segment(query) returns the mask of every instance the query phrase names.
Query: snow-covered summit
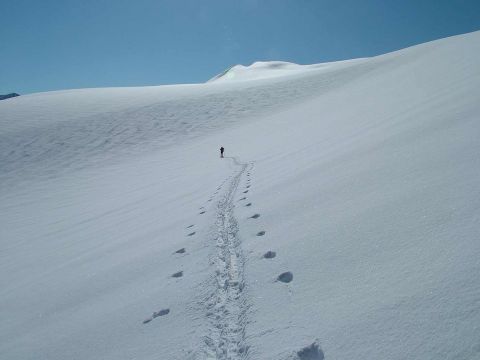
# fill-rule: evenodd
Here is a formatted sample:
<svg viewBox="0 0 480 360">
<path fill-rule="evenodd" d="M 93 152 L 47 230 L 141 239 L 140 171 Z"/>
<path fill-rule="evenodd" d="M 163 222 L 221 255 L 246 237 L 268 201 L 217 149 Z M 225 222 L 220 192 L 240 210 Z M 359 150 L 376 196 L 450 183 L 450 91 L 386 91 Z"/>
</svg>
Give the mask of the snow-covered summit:
<svg viewBox="0 0 480 360">
<path fill-rule="evenodd" d="M 255 62 L 248 66 L 245 66 L 240 64 L 231 67 L 207 81 L 207 82 L 242 81 L 265 79 L 293 75 L 306 74 L 310 70 L 330 69 L 333 67 L 339 67 L 366 60 L 364 59 L 353 59 L 355 60 L 350 60 L 326 63 L 313 64 L 309 65 L 301 65 L 289 62 L 279 61 L 261 61 Z"/>
</svg>

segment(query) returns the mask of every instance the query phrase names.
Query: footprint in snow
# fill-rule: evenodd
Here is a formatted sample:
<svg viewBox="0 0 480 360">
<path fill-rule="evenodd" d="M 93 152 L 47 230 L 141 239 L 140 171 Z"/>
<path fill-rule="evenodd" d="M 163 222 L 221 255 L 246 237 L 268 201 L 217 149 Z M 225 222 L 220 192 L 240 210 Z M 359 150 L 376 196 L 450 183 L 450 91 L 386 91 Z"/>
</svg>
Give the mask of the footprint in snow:
<svg viewBox="0 0 480 360">
<path fill-rule="evenodd" d="M 316 341 L 309 346 L 308 346 L 297 352 L 298 359 L 301 360 L 324 360 L 325 356 L 324 357 L 324 353 Z"/>
<path fill-rule="evenodd" d="M 163 309 L 157 312 L 154 312 L 151 317 L 143 321 L 143 325 L 144 324 L 151 322 L 154 319 L 160 316 L 163 316 L 169 314 L 170 310 L 171 309 Z"/>
<path fill-rule="evenodd" d="M 261 231 L 256 234 L 257 236 L 261 236 L 265 235 L 265 231 Z"/>
<path fill-rule="evenodd" d="M 193 224 L 186 227 L 187 229 L 190 228 L 191 228 L 195 225 Z"/>
<path fill-rule="evenodd" d="M 249 203 L 244 206 L 248 207 L 252 205 L 251 201 L 250 203 Z"/>
<path fill-rule="evenodd" d="M 249 190 L 247 190 L 243 192 L 244 194 L 248 193 Z"/>
<path fill-rule="evenodd" d="M 246 189 L 248 189 L 252 186 L 248 185 L 247 184 Z"/>
<path fill-rule="evenodd" d="M 203 211 L 198 214 L 205 214 L 206 212 L 207 211 Z"/>
<path fill-rule="evenodd" d="M 178 271 L 180 272 L 177 272 L 171 275 L 172 277 L 177 278 L 178 278 L 183 276 L 183 271 Z"/>
<path fill-rule="evenodd" d="M 186 252 L 185 248 L 182 248 L 178 250 L 174 253 L 182 254 Z"/>
<path fill-rule="evenodd" d="M 290 283 L 293 279 L 293 274 L 290 272 L 285 272 L 281 274 L 277 277 L 278 282 L 279 281 L 285 283 Z"/>
<path fill-rule="evenodd" d="M 274 251 L 268 251 L 262 256 L 266 259 L 271 259 L 276 257 L 276 252 Z"/>
<path fill-rule="evenodd" d="M 260 214 L 255 214 L 249 218 L 256 219 L 260 217 Z"/>
<path fill-rule="evenodd" d="M 238 200 L 239 201 L 245 200 L 248 198 L 245 197 L 243 197 Z"/>
<path fill-rule="evenodd" d="M 187 235 L 189 236 L 191 236 L 195 235 L 196 232 L 192 232 Z"/>
</svg>

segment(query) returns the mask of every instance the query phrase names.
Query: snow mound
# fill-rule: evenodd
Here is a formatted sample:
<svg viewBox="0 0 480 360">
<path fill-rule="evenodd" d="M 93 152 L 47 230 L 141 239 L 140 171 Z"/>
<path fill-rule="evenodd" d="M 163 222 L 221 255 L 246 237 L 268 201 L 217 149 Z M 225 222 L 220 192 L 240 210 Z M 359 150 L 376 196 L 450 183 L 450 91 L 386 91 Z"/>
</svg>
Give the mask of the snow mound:
<svg viewBox="0 0 480 360">
<path fill-rule="evenodd" d="M 220 82 L 243 81 L 265 79 L 294 75 L 304 74 L 313 71 L 332 69 L 334 67 L 338 68 L 347 65 L 364 61 L 366 59 L 354 59 L 350 60 L 333 62 L 308 65 L 301 65 L 289 62 L 279 61 L 261 61 L 255 62 L 249 66 L 237 65 L 231 67 L 207 81 L 207 83 Z"/>
</svg>

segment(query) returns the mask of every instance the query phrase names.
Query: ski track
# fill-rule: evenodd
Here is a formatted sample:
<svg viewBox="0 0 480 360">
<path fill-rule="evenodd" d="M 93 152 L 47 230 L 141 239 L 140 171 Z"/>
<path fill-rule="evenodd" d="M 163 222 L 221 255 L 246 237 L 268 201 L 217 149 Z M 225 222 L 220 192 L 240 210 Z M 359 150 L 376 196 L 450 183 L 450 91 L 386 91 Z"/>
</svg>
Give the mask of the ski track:
<svg viewBox="0 0 480 360">
<path fill-rule="evenodd" d="M 232 158 L 234 163 L 241 168 L 232 179 L 225 193 L 218 202 L 217 207 L 216 221 L 214 229 L 215 252 L 211 260 L 215 270 L 213 285 L 206 302 L 207 306 L 207 317 L 209 321 L 208 333 L 205 339 L 207 359 L 229 360 L 246 359 L 248 348 L 245 343 L 246 312 L 248 307 L 248 299 L 244 291 L 244 270 L 245 258 L 241 248 L 241 242 L 238 236 L 238 224 L 234 214 L 234 207 L 233 200 L 241 178 L 248 165 L 238 162 L 237 158 Z"/>
</svg>

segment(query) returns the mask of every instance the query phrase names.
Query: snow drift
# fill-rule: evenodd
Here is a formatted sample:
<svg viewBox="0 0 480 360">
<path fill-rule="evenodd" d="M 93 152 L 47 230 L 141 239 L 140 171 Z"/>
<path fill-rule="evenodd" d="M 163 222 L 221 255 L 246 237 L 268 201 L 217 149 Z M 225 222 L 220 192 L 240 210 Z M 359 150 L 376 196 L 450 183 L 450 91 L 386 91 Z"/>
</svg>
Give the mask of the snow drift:
<svg viewBox="0 0 480 360">
<path fill-rule="evenodd" d="M 237 66 L 204 84 L 133 88 L 82 89 L 26 95 L 0 103 L 0 204 L 2 260 L 0 264 L 0 353 L 7 359 L 392 359 L 472 359 L 480 357 L 480 316 L 480 187 L 480 122 L 480 31 L 432 42 L 369 59 L 305 66 L 279 62 Z M 218 147 L 226 147 L 226 159 L 219 159 Z"/>
</svg>

